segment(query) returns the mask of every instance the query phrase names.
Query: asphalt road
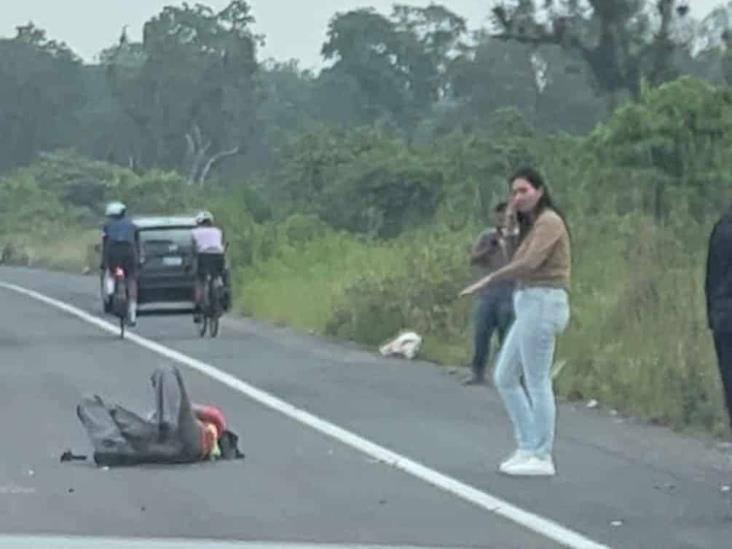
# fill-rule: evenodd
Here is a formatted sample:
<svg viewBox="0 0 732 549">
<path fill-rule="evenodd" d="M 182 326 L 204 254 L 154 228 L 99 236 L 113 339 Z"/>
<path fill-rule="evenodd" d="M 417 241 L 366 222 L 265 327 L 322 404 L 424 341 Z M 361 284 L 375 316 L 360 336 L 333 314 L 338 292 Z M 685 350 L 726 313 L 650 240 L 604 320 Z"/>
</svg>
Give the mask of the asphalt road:
<svg viewBox="0 0 732 549">
<path fill-rule="evenodd" d="M 97 393 L 142 411 L 150 407 L 149 375 L 157 365 L 172 361 L 134 343 L 120 341 L 91 324 L 16 292 L 0 288 L 0 436 L 0 534 L 58 535 L 241 540 L 250 542 L 451 547 L 541 548 L 558 546 L 543 535 L 442 490 L 257 402 L 210 377 L 181 365 L 192 398 L 219 405 L 240 437 L 247 459 L 241 462 L 103 470 L 86 463 L 62 464 L 57 460 L 64 449 L 90 450 L 73 408 L 84 393 Z M 732 462 L 728 454 L 705 442 L 568 404 L 560 408 L 556 457 L 559 475 L 551 479 L 511 479 L 496 474 L 495 465 L 513 449 L 508 421 L 497 395 L 489 388 L 464 388 L 444 369 L 427 363 L 384 359 L 361 349 L 241 319 L 227 319 L 217 340 L 199 339 L 189 317 L 142 317 L 135 333 L 228 373 L 268 393 L 480 491 L 612 547 L 728 547 L 732 546 L 732 493 L 723 487 L 732 483 Z M 97 279 L 24 269 L 1 268 L 0 281 L 21 285 L 98 315 Z"/>
</svg>

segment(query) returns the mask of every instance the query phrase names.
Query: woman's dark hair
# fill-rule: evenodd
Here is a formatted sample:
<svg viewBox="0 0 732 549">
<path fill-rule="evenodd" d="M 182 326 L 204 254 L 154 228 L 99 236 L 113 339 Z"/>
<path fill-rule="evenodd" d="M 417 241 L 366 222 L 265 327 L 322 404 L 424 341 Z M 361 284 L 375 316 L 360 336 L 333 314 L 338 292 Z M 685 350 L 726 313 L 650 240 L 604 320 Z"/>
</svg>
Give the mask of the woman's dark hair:
<svg viewBox="0 0 732 549">
<path fill-rule="evenodd" d="M 517 211 L 517 218 L 519 226 L 521 239 L 523 239 L 531 228 L 533 222 L 543 210 L 550 209 L 557 213 L 563 220 L 569 231 L 565 216 L 562 212 L 556 205 L 552 197 L 549 189 L 540 173 L 532 167 L 522 167 L 515 171 L 508 179 L 509 188 L 517 179 L 523 179 L 530 183 L 533 188 L 537 190 L 543 189 L 543 193 L 537 204 L 532 217 Z"/>
</svg>

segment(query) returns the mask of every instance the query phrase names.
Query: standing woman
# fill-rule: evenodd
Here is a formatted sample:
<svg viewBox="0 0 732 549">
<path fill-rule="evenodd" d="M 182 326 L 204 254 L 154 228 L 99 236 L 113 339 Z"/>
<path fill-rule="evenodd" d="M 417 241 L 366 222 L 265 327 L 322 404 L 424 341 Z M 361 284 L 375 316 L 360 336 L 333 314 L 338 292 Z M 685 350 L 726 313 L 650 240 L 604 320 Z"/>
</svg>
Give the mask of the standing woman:
<svg viewBox="0 0 732 549">
<path fill-rule="evenodd" d="M 516 319 L 503 345 L 494 374 L 495 384 L 504 402 L 514 428 L 517 450 L 498 467 L 502 473 L 517 476 L 551 476 L 556 473 L 552 455 L 555 430 L 556 407 L 550 374 L 554 356 L 556 336 L 563 332 L 569 322 L 569 291 L 571 259 L 569 232 L 562 216 L 557 210 L 541 175 L 534 169 L 524 168 L 517 171 L 509 180 L 511 192 L 511 209 L 516 211 L 517 229 L 520 233 L 521 244 L 510 263 L 463 290 L 461 295 L 468 295 L 494 283 L 509 280 L 515 280 L 514 304 Z"/>
</svg>

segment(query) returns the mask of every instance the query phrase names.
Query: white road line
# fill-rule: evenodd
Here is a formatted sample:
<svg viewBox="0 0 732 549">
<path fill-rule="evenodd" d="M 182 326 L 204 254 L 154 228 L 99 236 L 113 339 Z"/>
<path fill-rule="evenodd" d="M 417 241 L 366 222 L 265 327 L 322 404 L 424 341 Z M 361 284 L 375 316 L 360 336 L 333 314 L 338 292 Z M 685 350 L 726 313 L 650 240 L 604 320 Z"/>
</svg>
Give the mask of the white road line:
<svg viewBox="0 0 732 549">
<path fill-rule="evenodd" d="M 213 366 L 133 333 L 127 332 L 127 340 L 173 361 L 186 366 L 222 383 L 267 407 L 291 418 L 371 457 L 394 467 L 494 514 L 505 518 L 561 545 L 575 549 L 608 549 L 607 547 L 555 522 L 527 511 L 388 449 L 312 414 L 253 386 Z M 112 334 L 120 333 L 118 327 L 69 304 L 17 285 L 0 282 L 0 287 L 19 293 L 54 307 Z"/>
</svg>

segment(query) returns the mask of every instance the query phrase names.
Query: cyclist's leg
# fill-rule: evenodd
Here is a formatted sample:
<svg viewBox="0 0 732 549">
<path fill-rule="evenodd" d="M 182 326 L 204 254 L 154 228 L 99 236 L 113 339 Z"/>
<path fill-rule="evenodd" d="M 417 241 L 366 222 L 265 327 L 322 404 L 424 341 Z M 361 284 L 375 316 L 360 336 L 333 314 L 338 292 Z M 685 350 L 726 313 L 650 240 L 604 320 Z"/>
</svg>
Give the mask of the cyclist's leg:
<svg viewBox="0 0 732 549">
<path fill-rule="evenodd" d="M 115 288 L 113 273 L 117 265 L 117 260 L 114 253 L 111 242 L 105 248 L 104 253 L 101 278 L 102 280 L 102 287 L 108 303 L 111 303 L 112 296 Z"/>
<path fill-rule="evenodd" d="M 196 271 L 194 285 L 194 322 L 199 324 L 202 320 L 203 314 L 203 294 L 204 290 L 203 286 L 204 282 L 204 267 L 202 259 L 199 253 L 196 259 Z"/>
<path fill-rule="evenodd" d="M 210 275 L 212 282 L 219 282 L 221 274 L 221 260 L 219 254 L 209 253 L 207 257 L 207 262 L 208 264 L 207 271 Z"/>
<path fill-rule="evenodd" d="M 212 260 L 213 265 L 212 270 L 212 288 L 216 293 L 216 301 L 219 314 L 224 307 L 224 303 L 225 299 L 224 294 L 224 282 L 223 278 L 224 264 L 224 258 L 223 254 L 217 254 Z"/>
<path fill-rule="evenodd" d="M 204 267 L 205 269 L 204 260 L 199 252 L 195 259 L 196 267 L 194 286 L 194 304 L 196 309 L 200 311 L 203 300 L 203 291 Z"/>
<path fill-rule="evenodd" d="M 138 287 L 137 277 L 135 273 L 133 275 L 127 278 L 128 290 L 128 311 L 130 323 L 134 324 L 136 323 L 137 311 Z"/>
<path fill-rule="evenodd" d="M 194 302 L 197 309 L 201 309 L 203 301 L 203 276 L 199 273 L 197 273 L 194 286 Z"/>
<path fill-rule="evenodd" d="M 212 298 L 211 291 L 216 275 L 216 254 L 208 253 L 199 254 L 199 263 L 202 283 L 202 302 L 204 307 L 209 306 Z"/>
<path fill-rule="evenodd" d="M 130 249 L 126 259 L 125 271 L 128 299 L 128 321 L 133 325 L 136 323 L 137 311 L 138 287 L 137 276 L 137 257 L 133 249 Z"/>
<path fill-rule="evenodd" d="M 110 270 L 109 270 L 106 265 L 100 271 L 99 277 L 100 287 L 100 294 L 103 304 L 103 309 L 105 313 L 109 313 L 110 311 L 112 295 L 114 291 L 114 282 L 112 278 Z"/>
<path fill-rule="evenodd" d="M 229 311 L 231 306 L 231 298 L 230 275 L 229 270 L 224 259 L 224 263 L 221 276 L 222 283 L 223 287 L 222 291 L 223 301 L 222 306 L 225 311 Z"/>
<path fill-rule="evenodd" d="M 124 252 L 119 245 L 112 243 L 108 249 L 108 255 L 106 261 L 107 268 L 106 271 L 106 285 L 110 300 L 116 289 L 115 271 L 119 268 L 125 270 L 125 261 Z"/>
</svg>

